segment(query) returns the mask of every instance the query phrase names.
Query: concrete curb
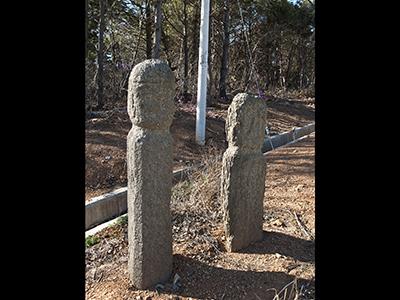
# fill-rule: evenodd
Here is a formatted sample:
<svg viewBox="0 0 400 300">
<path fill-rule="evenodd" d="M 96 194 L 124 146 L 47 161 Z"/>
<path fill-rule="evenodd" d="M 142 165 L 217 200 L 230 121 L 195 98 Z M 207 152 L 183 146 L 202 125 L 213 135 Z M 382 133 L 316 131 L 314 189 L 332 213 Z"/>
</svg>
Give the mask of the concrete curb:
<svg viewBox="0 0 400 300">
<path fill-rule="evenodd" d="M 108 221 L 121 215 L 127 213 L 127 187 L 122 187 L 111 192 L 97 197 L 92 198 L 85 206 L 85 230 L 88 230 L 98 225 Z M 173 172 L 173 182 L 175 183 L 184 180 L 188 175 L 191 169 L 190 167 L 188 168 L 182 168 Z"/>
<path fill-rule="evenodd" d="M 295 141 L 301 137 L 309 134 L 315 131 L 315 123 L 311 123 L 303 127 L 299 127 L 295 128 L 292 130 L 275 136 L 269 137 L 266 138 L 263 145 L 262 150 L 263 153 L 267 152 L 284 145 L 289 143 Z"/>
<path fill-rule="evenodd" d="M 107 221 L 127 212 L 127 187 L 123 187 L 106 194 L 93 198 L 92 198 L 90 202 L 85 205 L 85 229 L 87 230 L 92 228 L 97 225 Z"/>
<path fill-rule="evenodd" d="M 119 216 L 109 221 L 103 223 L 90 229 L 85 232 L 85 238 L 86 238 L 95 234 L 103 229 L 113 225 L 117 224 L 118 220 L 122 217 L 127 216 L 127 213 L 124 214 Z"/>
</svg>

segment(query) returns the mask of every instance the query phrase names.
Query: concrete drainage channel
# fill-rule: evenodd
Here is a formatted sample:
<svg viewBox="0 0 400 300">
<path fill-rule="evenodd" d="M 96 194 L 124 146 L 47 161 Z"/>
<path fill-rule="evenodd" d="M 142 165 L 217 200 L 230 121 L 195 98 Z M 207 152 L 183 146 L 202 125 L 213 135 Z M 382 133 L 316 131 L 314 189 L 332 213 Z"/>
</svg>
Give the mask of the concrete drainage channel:
<svg viewBox="0 0 400 300">
<path fill-rule="evenodd" d="M 92 235 L 102 229 L 116 222 L 117 218 L 127 214 L 127 187 L 123 187 L 106 194 L 93 198 L 85 205 L 85 219 L 86 237 Z M 315 131 L 315 123 L 311 123 L 303 127 L 299 127 L 287 132 L 281 134 L 266 138 L 262 148 L 262 152 L 265 153 L 275 149 L 298 141 Z M 188 173 L 190 173 L 191 167 L 187 167 L 173 172 L 174 181 L 180 181 L 187 177 Z"/>
<path fill-rule="evenodd" d="M 96 226 L 125 214 L 127 211 L 127 187 L 123 187 L 113 191 L 91 199 L 85 206 L 85 226 L 86 230 L 91 229 Z M 173 178 L 174 182 L 180 181 L 186 178 L 191 168 L 183 168 L 173 172 Z"/>
<path fill-rule="evenodd" d="M 296 141 L 300 138 L 304 136 L 308 135 L 315 131 L 315 123 L 311 123 L 303 127 L 298 127 L 293 129 L 293 130 L 277 135 L 265 139 L 262 149 L 263 154 L 264 153 L 270 151 L 274 149 Z"/>
</svg>

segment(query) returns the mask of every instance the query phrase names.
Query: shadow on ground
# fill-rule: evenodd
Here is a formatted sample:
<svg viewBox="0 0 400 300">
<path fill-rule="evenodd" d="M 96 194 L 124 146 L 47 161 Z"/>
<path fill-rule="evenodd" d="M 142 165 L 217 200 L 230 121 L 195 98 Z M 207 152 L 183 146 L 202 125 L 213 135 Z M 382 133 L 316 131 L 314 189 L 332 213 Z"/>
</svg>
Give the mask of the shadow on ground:
<svg viewBox="0 0 400 300">
<path fill-rule="evenodd" d="M 256 243 L 238 252 L 242 253 L 273 254 L 278 253 L 285 256 L 291 257 L 296 260 L 303 262 L 308 262 L 312 263 L 315 262 L 315 243 L 312 241 L 301 239 L 293 236 L 278 232 L 264 231 L 263 234 L 263 240 Z"/>
<path fill-rule="evenodd" d="M 290 297 L 288 297 L 296 277 L 283 272 L 275 272 L 263 271 L 230 269 L 208 264 L 187 256 L 176 254 L 174 257 L 174 268 L 173 273 L 164 290 L 160 293 L 168 297 L 175 295 L 183 297 L 189 297 L 197 299 L 236 299 L 273 300 L 275 295 L 288 284 L 287 294 L 285 300 L 295 300 L 294 294 Z M 270 254 L 279 253 L 303 262 L 314 262 L 314 242 L 305 240 L 281 233 L 264 231 L 264 235 L 263 240 L 239 252 L 239 253 L 256 254 Z M 297 277 L 297 287 L 299 291 L 302 286 L 309 290 L 313 290 L 315 285 L 313 280 L 311 281 Z M 172 291 L 172 279 L 175 273 L 181 277 L 181 288 L 177 291 Z"/>
<path fill-rule="evenodd" d="M 283 272 L 262 272 L 249 270 L 247 271 L 231 269 L 227 269 L 206 264 L 192 258 L 180 255 L 175 255 L 174 258 L 175 273 L 179 274 L 181 278 L 182 288 L 176 292 L 172 292 L 165 291 L 166 295 L 174 294 L 179 296 L 188 297 L 199 299 L 236 299 L 273 300 L 274 296 L 284 287 L 289 284 L 288 293 L 291 291 L 291 284 L 296 278 Z M 309 285 L 314 287 L 314 282 L 302 279 L 297 279 L 297 284 L 298 288 Z M 294 300 L 294 294 L 293 297 L 287 297 L 286 300 Z"/>
</svg>

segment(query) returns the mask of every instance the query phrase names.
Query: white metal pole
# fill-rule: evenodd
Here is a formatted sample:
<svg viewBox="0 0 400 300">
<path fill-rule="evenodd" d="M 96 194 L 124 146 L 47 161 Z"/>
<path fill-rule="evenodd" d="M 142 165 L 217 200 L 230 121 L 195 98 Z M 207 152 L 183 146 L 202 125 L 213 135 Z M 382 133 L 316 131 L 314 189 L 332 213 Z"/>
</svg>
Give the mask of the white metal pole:
<svg viewBox="0 0 400 300">
<path fill-rule="evenodd" d="M 201 13 L 200 34 L 199 51 L 198 74 L 197 97 L 196 122 L 196 142 L 201 145 L 205 145 L 205 132 L 206 110 L 207 84 L 208 56 L 208 48 L 209 26 L 209 18 L 210 0 L 201 0 Z"/>
</svg>

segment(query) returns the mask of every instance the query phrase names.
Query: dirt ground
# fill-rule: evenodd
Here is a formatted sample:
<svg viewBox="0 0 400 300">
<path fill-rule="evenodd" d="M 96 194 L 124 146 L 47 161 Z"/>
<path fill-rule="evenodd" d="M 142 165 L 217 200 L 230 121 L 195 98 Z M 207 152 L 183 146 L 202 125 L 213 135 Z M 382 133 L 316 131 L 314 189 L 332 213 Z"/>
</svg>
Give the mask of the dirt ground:
<svg viewBox="0 0 400 300">
<path fill-rule="evenodd" d="M 126 137 L 131 127 L 131 123 L 126 112 L 115 110 L 101 117 L 91 118 L 86 121 L 86 161 L 85 200 L 88 201 L 94 197 L 127 185 L 126 164 Z M 226 149 L 225 130 L 225 119 L 227 112 L 228 104 L 221 104 L 217 107 L 207 108 L 206 137 L 206 144 L 203 148 L 195 143 L 195 132 L 196 108 L 194 104 L 188 103 L 184 104 L 177 104 L 177 108 L 171 128 L 172 135 L 174 139 L 174 169 L 194 164 L 202 160 L 205 155 L 221 153 Z M 314 99 L 287 99 L 270 97 L 267 101 L 267 125 L 272 135 L 286 131 L 298 126 L 303 126 L 314 121 Z"/>
<path fill-rule="evenodd" d="M 315 251 L 314 244 L 315 226 L 314 133 L 305 139 L 267 153 L 267 171 L 264 204 L 264 239 L 238 253 L 227 253 L 224 248 L 224 242 L 218 194 L 219 182 L 218 164 L 209 163 L 217 167 L 205 171 L 190 181 L 181 183 L 174 187 L 171 207 L 173 218 L 173 248 L 174 260 L 173 272 L 169 282 L 148 290 L 138 290 L 129 285 L 127 269 L 127 234 L 126 221 L 97 233 L 100 242 L 86 249 L 86 296 L 87 300 L 104 299 L 249 299 L 273 300 L 278 299 L 294 299 L 293 295 L 288 297 L 292 287 L 296 287 L 297 299 L 314 299 Z M 192 204 L 200 202 L 199 206 L 191 210 Z M 273 297 L 281 291 L 280 298 Z M 173 278 L 179 279 L 174 285 Z M 283 297 L 285 289 L 288 293 Z M 303 120 L 304 124 L 310 120 Z"/>
</svg>

